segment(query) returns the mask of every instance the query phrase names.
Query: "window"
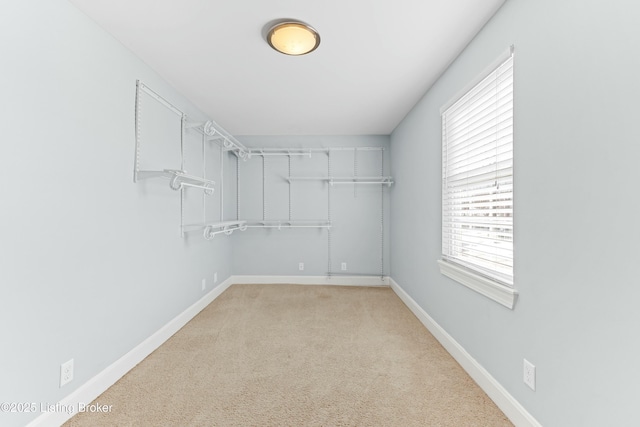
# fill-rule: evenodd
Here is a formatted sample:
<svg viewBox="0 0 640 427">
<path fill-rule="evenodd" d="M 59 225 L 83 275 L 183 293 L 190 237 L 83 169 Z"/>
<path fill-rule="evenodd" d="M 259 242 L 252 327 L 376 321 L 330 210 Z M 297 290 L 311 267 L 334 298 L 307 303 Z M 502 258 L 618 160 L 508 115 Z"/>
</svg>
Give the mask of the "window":
<svg viewBox="0 0 640 427">
<path fill-rule="evenodd" d="M 516 293 L 513 288 L 513 50 L 509 49 L 481 78 L 452 103 L 442 109 L 443 177 L 442 200 L 442 258 L 439 262 L 442 273 L 512 309 Z"/>
</svg>

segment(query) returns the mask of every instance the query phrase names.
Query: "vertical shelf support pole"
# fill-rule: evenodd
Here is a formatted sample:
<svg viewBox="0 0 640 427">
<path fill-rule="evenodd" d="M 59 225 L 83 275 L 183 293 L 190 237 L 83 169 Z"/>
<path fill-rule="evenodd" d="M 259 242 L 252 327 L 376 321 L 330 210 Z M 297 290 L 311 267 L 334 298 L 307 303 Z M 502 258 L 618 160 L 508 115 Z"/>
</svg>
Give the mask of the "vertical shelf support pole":
<svg viewBox="0 0 640 427">
<path fill-rule="evenodd" d="M 328 227 L 327 231 L 328 235 L 328 274 L 330 278 L 332 274 L 332 258 L 331 243 L 332 229 Z M 328 220 L 330 224 L 332 223 L 331 210 L 331 190 L 332 186 L 327 184 L 328 193 L 327 198 L 328 196 L 328 204 L 327 202 L 328 210 Z M 331 150 L 327 151 L 328 160 L 327 164 L 328 164 L 328 177 L 332 176 L 331 157 Z"/>
<path fill-rule="evenodd" d="M 141 103 L 142 101 L 140 83 L 139 79 L 136 82 L 135 113 L 135 153 L 134 174 L 133 181 L 137 183 L 137 174 L 139 170 L 140 145 L 141 133 L 141 127 L 140 123 L 141 117 Z"/>
<path fill-rule="evenodd" d="M 240 217 L 239 212 L 240 191 L 239 180 L 239 175 L 240 177 L 239 170 L 240 160 L 237 156 L 236 159 L 236 220 L 239 220 Z"/>
<path fill-rule="evenodd" d="M 220 213 L 219 217 L 221 222 L 223 222 L 224 216 L 224 153 L 223 146 L 221 143 L 219 152 L 220 156 L 220 191 L 219 189 L 220 195 Z"/>
<path fill-rule="evenodd" d="M 380 236 L 380 276 L 381 280 L 384 280 L 384 191 L 384 185 L 380 185 L 381 203 L 381 211 Z M 381 155 L 381 163 L 380 176 L 384 176 L 384 150 L 380 151 Z"/>
<path fill-rule="evenodd" d="M 291 187 L 292 185 L 291 180 L 288 180 L 288 187 L 289 197 L 288 201 L 289 215 L 288 220 L 291 221 L 292 219 L 292 211 L 291 196 L 292 192 Z M 289 153 L 288 160 L 288 175 L 290 178 L 291 174 L 291 156 Z"/>
<path fill-rule="evenodd" d="M 185 129 L 186 115 L 182 112 L 181 119 L 181 124 L 180 145 L 181 165 L 180 169 L 184 172 L 184 165 L 185 161 L 184 157 L 184 149 Z M 180 188 L 180 233 L 181 237 L 184 237 L 184 217 L 185 195 L 185 191 L 183 185 Z"/>
<path fill-rule="evenodd" d="M 358 151 L 357 147 L 355 148 L 354 149 L 354 174 L 353 172 L 354 177 L 358 177 Z M 357 190 L 358 186 L 357 185 L 353 185 L 354 198 L 357 198 Z"/>
<path fill-rule="evenodd" d="M 203 178 L 206 178 L 206 138 L 204 134 L 202 136 L 202 162 Z M 206 193 L 203 192 L 202 197 L 202 222 L 205 223 L 207 218 L 206 213 Z"/>
</svg>

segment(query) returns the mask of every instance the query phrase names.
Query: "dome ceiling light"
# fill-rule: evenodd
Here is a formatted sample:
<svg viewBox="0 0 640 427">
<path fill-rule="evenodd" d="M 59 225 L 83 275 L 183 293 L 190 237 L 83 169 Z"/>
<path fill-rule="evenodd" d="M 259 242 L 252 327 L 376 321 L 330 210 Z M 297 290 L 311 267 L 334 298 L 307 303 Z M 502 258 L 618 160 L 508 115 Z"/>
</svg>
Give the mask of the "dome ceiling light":
<svg viewBox="0 0 640 427">
<path fill-rule="evenodd" d="M 300 21 L 285 21 L 272 26 L 267 33 L 267 41 L 272 48 L 284 54 L 288 55 L 297 56 L 304 55 L 313 51 L 320 45 L 320 37 L 317 31 L 310 26 Z"/>
</svg>

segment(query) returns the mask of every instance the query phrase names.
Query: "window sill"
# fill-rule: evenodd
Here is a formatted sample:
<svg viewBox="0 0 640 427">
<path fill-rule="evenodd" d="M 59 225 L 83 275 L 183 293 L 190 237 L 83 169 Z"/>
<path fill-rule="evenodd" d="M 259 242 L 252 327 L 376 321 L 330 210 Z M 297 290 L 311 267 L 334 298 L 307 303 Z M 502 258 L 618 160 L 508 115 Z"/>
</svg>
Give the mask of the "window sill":
<svg viewBox="0 0 640 427">
<path fill-rule="evenodd" d="M 464 269 L 442 260 L 437 260 L 442 274 L 483 295 L 488 298 L 499 303 L 504 306 L 510 309 L 514 308 L 517 292 L 513 289 L 492 280 L 473 273 Z"/>
</svg>

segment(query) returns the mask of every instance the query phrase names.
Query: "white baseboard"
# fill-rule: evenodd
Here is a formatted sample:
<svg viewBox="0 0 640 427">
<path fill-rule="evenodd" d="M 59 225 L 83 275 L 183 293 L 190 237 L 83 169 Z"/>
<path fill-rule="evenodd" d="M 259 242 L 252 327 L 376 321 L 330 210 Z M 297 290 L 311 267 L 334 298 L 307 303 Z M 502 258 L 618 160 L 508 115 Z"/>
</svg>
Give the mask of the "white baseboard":
<svg viewBox="0 0 640 427">
<path fill-rule="evenodd" d="M 234 284 L 290 284 L 313 285 L 328 285 L 351 286 L 389 286 L 389 277 L 385 276 L 292 276 L 275 276 L 253 275 L 237 275 L 230 278 Z"/>
<path fill-rule="evenodd" d="M 289 284 L 358 286 L 390 286 L 399 297 L 433 335 L 467 372 L 517 427 L 542 427 L 535 418 L 514 398 L 458 343 L 439 325 L 390 277 L 364 276 L 260 276 L 245 275 L 230 277 L 159 330 L 111 365 L 67 396 L 58 403 L 60 408 L 72 408 L 72 411 L 46 412 L 31 422 L 27 427 L 58 427 L 76 414 L 80 403 L 88 404 L 94 400 L 167 340 L 214 300 L 232 284 L 270 284 L 274 283 Z"/>
<path fill-rule="evenodd" d="M 422 323 L 485 392 L 517 427 L 541 427 L 540 423 L 483 367 L 406 293 L 394 280 L 390 278 L 390 286 L 399 297 Z"/>
<path fill-rule="evenodd" d="M 78 412 L 79 404 L 89 404 L 121 378 L 134 367 L 166 341 L 214 300 L 234 282 L 231 277 L 207 293 L 207 294 L 144 341 L 59 402 L 57 407 L 71 409 L 54 412 L 45 412 L 26 426 L 29 427 L 56 427 L 61 425 Z"/>
<path fill-rule="evenodd" d="M 292 284 L 319 285 L 368 286 L 389 286 L 389 278 L 376 276 L 258 276 L 246 275 L 242 276 L 232 276 L 215 288 L 140 344 L 56 404 L 60 411 L 45 412 L 27 425 L 27 427 L 59 427 L 77 413 L 80 404 L 88 404 L 94 400 L 167 340 L 214 300 L 232 284 L 269 284 L 273 283 Z"/>
</svg>

